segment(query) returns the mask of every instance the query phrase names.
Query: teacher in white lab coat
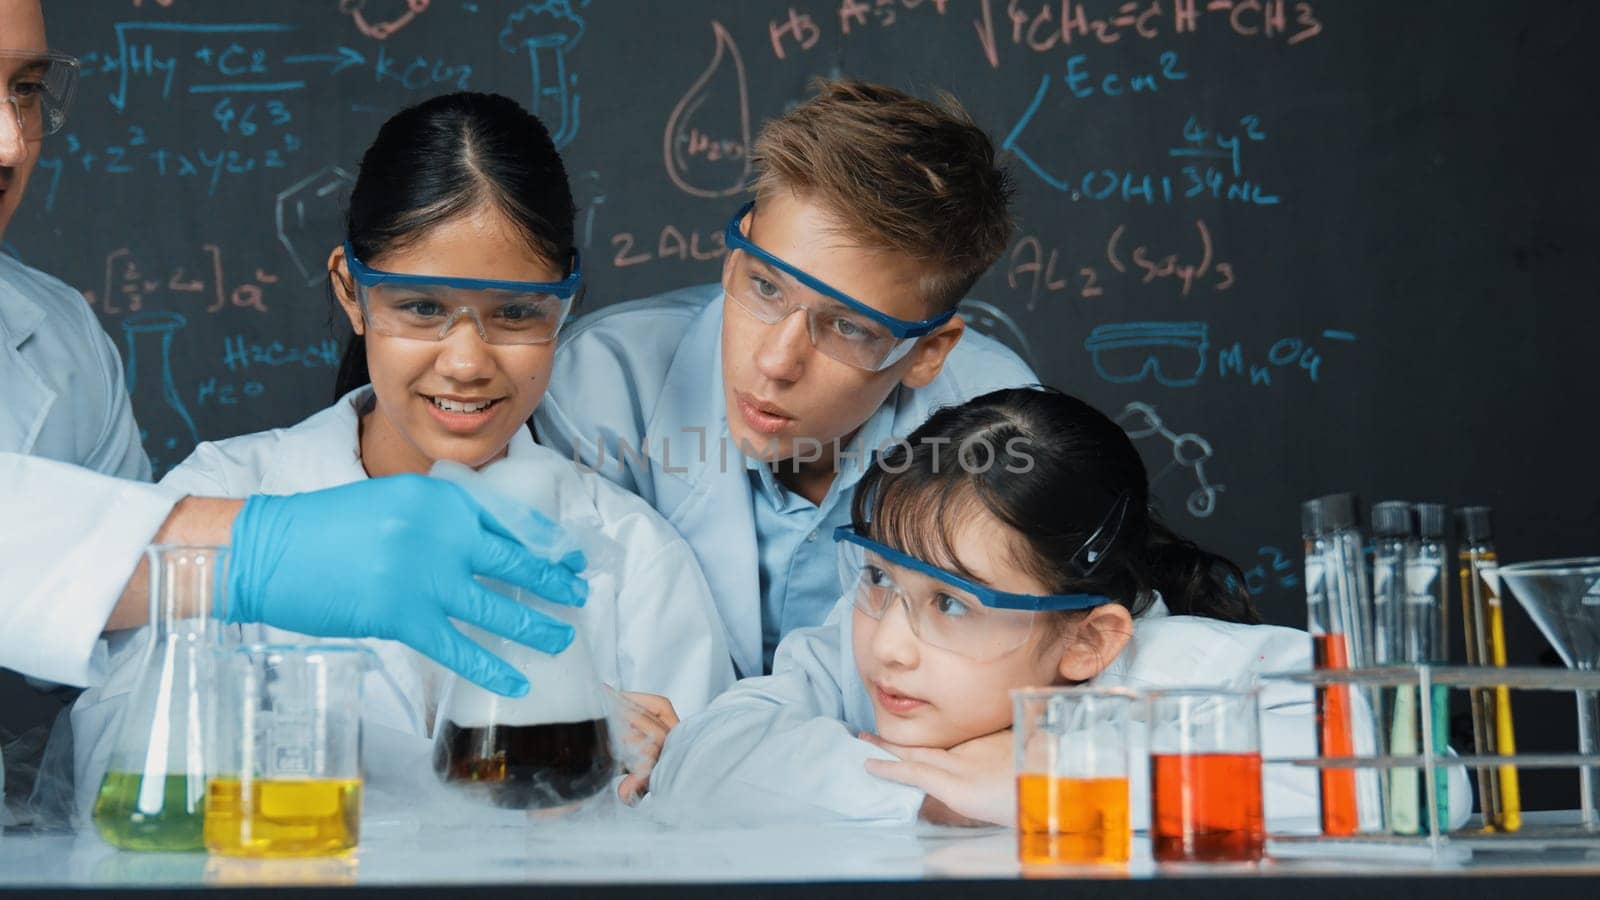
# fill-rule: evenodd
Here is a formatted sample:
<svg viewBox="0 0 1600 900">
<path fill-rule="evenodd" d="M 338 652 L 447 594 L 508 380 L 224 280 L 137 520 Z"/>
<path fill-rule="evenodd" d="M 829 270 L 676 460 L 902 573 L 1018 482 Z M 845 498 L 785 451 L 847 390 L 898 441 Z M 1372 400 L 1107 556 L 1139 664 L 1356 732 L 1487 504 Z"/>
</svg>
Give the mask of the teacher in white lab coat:
<svg viewBox="0 0 1600 900">
<path fill-rule="evenodd" d="M 571 641 L 571 629 L 479 586 L 473 575 L 493 576 L 566 603 L 582 604 L 587 588 L 573 567 L 535 558 L 512 535 L 560 528 L 541 519 L 501 524 L 453 484 L 417 476 L 389 478 L 294 496 L 235 499 L 184 497 L 147 484 L 151 468 L 141 447 L 117 351 L 78 292 L 50 276 L 0 254 L 0 596 L 0 666 L 51 682 L 86 686 L 102 676 L 101 631 L 138 625 L 147 617 L 142 549 L 152 542 L 232 545 L 229 618 L 329 637 L 380 637 L 399 640 L 489 689 L 516 695 L 529 689 L 521 674 L 456 631 L 448 618 L 461 619 L 551 653 Z M 20 205 L 45 137 L 61 130 L 76 86 L 77 60 L 49 50 L 39 0 L 0 0 L 0 235 Z"/>
</svg>

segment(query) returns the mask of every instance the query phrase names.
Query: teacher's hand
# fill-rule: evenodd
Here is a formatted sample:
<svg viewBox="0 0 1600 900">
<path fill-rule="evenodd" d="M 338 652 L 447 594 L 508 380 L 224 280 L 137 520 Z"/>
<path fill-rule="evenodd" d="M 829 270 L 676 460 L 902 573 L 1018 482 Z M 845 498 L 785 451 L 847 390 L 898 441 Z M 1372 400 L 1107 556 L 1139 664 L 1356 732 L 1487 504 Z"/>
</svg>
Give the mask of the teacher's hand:
<svg viewBox="0 0 1600 900">
<path fill-rule="evenodd" d="M 283 629 L 324 637 L 383 638 L 400 641 L 486 689 L 516 697 L 528 692 L 527 680 L 515 669 L 464 636 L 449 621 L 451 617 L 550 654 L 562 652 L 574 638 L 573 628 L 483 586 L 473 576 L 492 578 L 529 591 L 555 603 L 580 607 L 587 599 L 587 584 L 579 575 L 586 564 L 580 552 L 556 561 L 536 557 L 516 536 L 545 535 L 550 546 L 560 543 L 561 526 L 528 509 L 525 520 L 501 523 L 454 483 L 417 475 L 399 475 L 290 496 L 251 496 L 232 523 L 229 621 L 261 622 Z"/>
</svg>

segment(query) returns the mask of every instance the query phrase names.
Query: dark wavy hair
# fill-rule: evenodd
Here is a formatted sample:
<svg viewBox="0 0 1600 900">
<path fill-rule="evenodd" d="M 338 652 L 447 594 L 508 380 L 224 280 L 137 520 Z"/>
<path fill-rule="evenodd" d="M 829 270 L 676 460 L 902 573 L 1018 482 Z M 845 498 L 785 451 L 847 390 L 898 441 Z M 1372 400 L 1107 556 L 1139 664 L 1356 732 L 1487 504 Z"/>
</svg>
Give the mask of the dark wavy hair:
<svg viewBox="0 0 1600 900">
<path fill-rule="evenodd" d="M 1146 469 L 1130 438 L 1113 420 L 1083 401 L 1054 389 L 1035 387 L 995 391 L 958 406 L 940 409 L 912 434 L 879 456 L 855 490 L 852 513 L 857 532 L 947 570 L 970 578 L 955 542 L 958 527 L 976 511 L 986 512 L 1015 532 L 1009 559 L 1055 593 L 1097 593 L 1111 597 L 1137 617 L 1149 609 L 1158 591 L 1171 612 L 1253 624 L 1261 622 L 1237 565 L 1173 533 L 1151 509 Z M 1103 524 L 1115 524 L 1114 511 L 1126 499 L 1120 529 L 1087 575 L 1068 563 Z"/>
<path fill-rule="evenodd" d="M 573 257 L 575 209 L 565 167 L 544 124 L 510 98 L 496 94 L 461 92 L 432 98 L 402 110 L 386 121 L 364 155 L 349 201 L 346 237 L 359 259 L 370 264 L 420 238 L 431 228 L 490 203 L 524 237 L 539 256 L 569 275 Z M 334 399 L 370 382 L 364 339 L 354 334 L 347 343 L 336 380 Z"/>
</svg>

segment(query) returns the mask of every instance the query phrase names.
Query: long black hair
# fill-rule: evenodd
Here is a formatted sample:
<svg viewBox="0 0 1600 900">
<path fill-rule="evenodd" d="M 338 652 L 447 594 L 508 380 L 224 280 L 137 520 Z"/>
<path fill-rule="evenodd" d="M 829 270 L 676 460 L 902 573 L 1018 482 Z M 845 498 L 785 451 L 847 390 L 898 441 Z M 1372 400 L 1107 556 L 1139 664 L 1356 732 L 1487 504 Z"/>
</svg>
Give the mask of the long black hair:
<svg viewBox="0 0 1600 900">
<path fill-rule="evenodd" d="M 912 434 L 880 454 L 855 489 L 852 512 L 857 532 L 942 568 L 970 578 L 955 545 L 956 530 L 975 511 L 986 512 L 1015 532 L 1010 560 L 1055 593 L 1084 592 L 1108 595 L 1138 617 L 1152 605 L 1157 590 L 1171 612 L 1253 624 L 1261 622 L 1237 565 L 1171 532 L 1151 509 L 1146 470 L 1130 438 L 1114 421 L 1083 401 L 1051 388 L 995 390 L 959 406 L 940 409 Z M 1094 542 L 1096 563 L 1089 567 L 1068 564 L 1101 528 L 1100 540 L 1115 532 L 1109 543 Z"/>
<path fill-rule="evenodd" d="M 349 201 L 346 237 L 359 259 L 369 264 L 421 237 L 428 229 L 490 203 L 526 239 L 539 256 L 569 275 L 573 255 L 575 210 L 565 167 L 544 124 L 510 98 L 495 94 L 460 92 L 436 97 L 404 109 L 386 121 L 363 158 Z M 353 335 L 346 346 L 336 381 L 335 398 L 370 382 L 365 345 L 361 335 Z"/>
</svg>

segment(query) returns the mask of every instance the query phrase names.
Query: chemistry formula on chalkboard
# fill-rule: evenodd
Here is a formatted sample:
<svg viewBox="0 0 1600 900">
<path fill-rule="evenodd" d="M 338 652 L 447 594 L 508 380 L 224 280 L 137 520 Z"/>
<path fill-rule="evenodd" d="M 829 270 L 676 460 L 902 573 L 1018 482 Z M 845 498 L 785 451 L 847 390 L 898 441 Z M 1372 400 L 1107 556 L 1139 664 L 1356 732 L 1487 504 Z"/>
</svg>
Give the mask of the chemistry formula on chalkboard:
<svg viewBox="0 0 1600 900">
<path fill-rule="evenodd" d="M 1551 307 L 1544 293 L 1594 297 L 1593 276 L 1566 269 L 1560 247 L 1593 245 L 1573 235 L 1527 236 L 1582 220 L 1561 179 L 1586 168 L 1536 138 L 1558 109 L 1579 108 L 1568 36 L 1592 33 L 1593 17 L 1564 23 L 1515 3 L 1489 3 L 1469 22 L 1455 3 L 1359 4 L 1278 0 L 820 0 L 647 3 L 622 0 L 52 0 L 45 8 L 52 44 L 83 60 L 78 102 L 64 131 L 49 138 L 6 250 L 79 288 L 122 350 L 147 448 L 160 474 L 199 442 L 292 423 L 329 403 L 347 326 L 330 301 L 326 271 L 361 155 L 383 121 L 402 107 L 451 90 L 497 91 L 544 119 L 567 160 L 588 287 L 585 310 L 720 278 L 724 222 L 746 197 L 760 125 L 807 96 L 816 77 L 861 76 L 932 98 L 948 90 L 990 134 L 1013 180 L 1018 231 L 960 310 L 970 326 L 1012 347 L 1046 382 L 1085 397 L 1119 419 L 1145 458 L 1165 517 L 1238 561 L 1269 620 L 1300 624 L 1296 503 L 1345 484 L 1448 501 L 1488 482 L 1537 496 L 1559 472 L 1588 471 L 1565 434 L 1541 442 L 1556 457 L 1531 471 L 1506 435 L 1538 434 L 1545 400 L 1597 388 L 1574 354 L 1549 352 L 1538 334 L 1594 335 L 1599 306 Z M 1465 443 L 1478 448 L 1469 464 L 1449 455 Z"/>
</svg>

